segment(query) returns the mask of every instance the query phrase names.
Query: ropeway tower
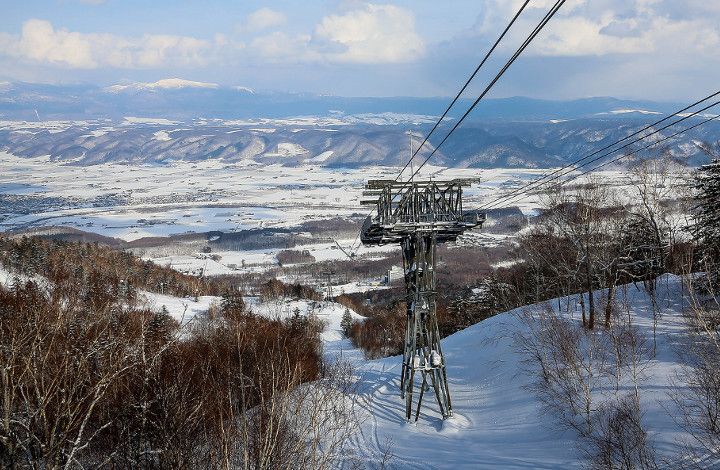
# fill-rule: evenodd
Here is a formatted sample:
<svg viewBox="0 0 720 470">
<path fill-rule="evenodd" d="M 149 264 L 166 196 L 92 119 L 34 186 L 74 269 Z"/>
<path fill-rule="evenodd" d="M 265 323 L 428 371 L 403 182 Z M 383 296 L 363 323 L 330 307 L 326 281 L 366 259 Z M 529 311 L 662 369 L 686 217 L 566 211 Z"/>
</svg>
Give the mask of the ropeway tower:
<svg viewBox="0 0 720 470">
<path fill-rule="evenodd" d="M 444 419 L 452 415 L 452 404 L 448 385 L 445 359 L 442 352 L 436 314 L 436 281 L 435 276 L 437 243 L 453 241 L 464 231 L 481 225 L 485 218 L 484 214 L 464 213 L 462 207 L 462 187 L 471 184 L 465 180 L 439 181 L 410 181 L 405 183 L 391 180 L 369 180 L 362 195 L 373 197 L 360 202 L 361 204 L 377 206 L 377 215 L 368 217 L 364 223 L 361 233 L 361 241 L 366 245 L 381 245 L 398 242 L 402 249 L 406 290 L 407 314 L 400 391 L 401 396 L 406 402 L 406 419 L 411 420 L 416 379 L 419 383 L 415 416 L 417 421 L 425 392 L 432 389 Z"/>
</svg>

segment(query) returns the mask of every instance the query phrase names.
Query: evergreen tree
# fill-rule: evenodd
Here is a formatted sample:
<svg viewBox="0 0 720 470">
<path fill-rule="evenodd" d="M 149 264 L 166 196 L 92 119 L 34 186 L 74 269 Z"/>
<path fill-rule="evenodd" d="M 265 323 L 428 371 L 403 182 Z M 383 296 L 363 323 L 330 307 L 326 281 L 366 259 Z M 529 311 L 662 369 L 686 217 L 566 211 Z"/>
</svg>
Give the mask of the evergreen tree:
<svg viewBox="0 0 720 470">
<path fill-rule="evenodd" d="M 695 222 L 692 228 L 693 234 L 700 247 L 703 263 L 711 269 L 717 271 L 720 260 L 720 159 L 714 159 L 710 164 L 701 166 L 697 172 L 695 186 L 696 190 L 695 201 Z"/>
<path fill-rule="evenodd" d="M 341 322 L 341 327 L 345 336 L 349 336 L 352 327 L 353 321 L 352 316 L 350 310 L 346 308 L 343 315 Z"/>
</svg>

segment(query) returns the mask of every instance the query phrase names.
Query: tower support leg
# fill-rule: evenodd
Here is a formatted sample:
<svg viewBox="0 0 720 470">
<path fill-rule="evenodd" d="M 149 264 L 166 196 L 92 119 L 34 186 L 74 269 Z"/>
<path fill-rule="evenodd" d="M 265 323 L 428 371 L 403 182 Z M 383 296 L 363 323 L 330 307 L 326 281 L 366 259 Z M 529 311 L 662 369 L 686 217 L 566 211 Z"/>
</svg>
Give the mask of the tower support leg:
<svg viewBox="0 0 720 470">
<path fill-rule="evenodd" d="M 419 372 L 422 378 L 414 420 L 418 419 L 425 387 L 432 387 L 443 419 L 452 415 L 451 401 L 447 379 L 445 359 L 442 353 L 436 315 L 435 256 L 436 252 L 436 238 L 432 232 L 426 233 L 419 232 L 402 240 L 402 246 L 407 298 L 407 320 L 404 346 L 401 382 L 401 397 L 406 400 L 406 419 L 411 420 L 414 405 L 413 396 L 415 373 Z M 431 378 L 428 384 L 428 374 Z"/>
</svg>

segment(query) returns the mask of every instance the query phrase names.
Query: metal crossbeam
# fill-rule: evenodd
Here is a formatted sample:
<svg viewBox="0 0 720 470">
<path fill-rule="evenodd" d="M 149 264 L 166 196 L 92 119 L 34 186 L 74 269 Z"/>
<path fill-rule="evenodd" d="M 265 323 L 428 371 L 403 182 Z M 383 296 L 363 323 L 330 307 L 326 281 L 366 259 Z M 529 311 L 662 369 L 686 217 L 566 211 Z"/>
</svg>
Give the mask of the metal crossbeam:
<svg viewBox="0 0 720 470">
<path fill-rule="evenodd" d="M 455 240 L 463 231 L 481 225 L 484 220 L 484 214 L 464 214 L 462 207 L 462 187 L 467 185 L 468 181 L 458 180 L 444 182 L 424 181 L 408 183 L 380 180 L 372 180 L 365 186 L 378 199 L 367 201 L 377 205 L 377 215 L 366 220 L 361 233 L 361 241 L 367 245 L 381 245 L 389 243 L 399 243 L 402 249 L 406 288 L 407 316 L 401 380 L 401 398 L 406 399 L 406 417 L 409 421 L 412 416 L 416 375 L 420 382 L 414 420 L 418 419 L 424 393 L 432 388 L 443 418 L 453 415 L 447 378 L 445 358 L 442 353 L 436 315 L 436 303 L 435 258 L 437 243 Z"/>
</svg>

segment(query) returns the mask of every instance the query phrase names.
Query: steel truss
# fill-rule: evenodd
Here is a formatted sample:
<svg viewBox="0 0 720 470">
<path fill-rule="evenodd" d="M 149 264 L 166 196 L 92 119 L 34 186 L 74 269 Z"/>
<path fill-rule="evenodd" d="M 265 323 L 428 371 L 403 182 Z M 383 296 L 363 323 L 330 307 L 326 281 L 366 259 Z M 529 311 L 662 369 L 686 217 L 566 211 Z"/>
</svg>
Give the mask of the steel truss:
<svg viewBox="0 0 720 470">
<path fill-rule="evenodd" d="M 437 243 L 455 240 L 463 231 L 482 224 L 484 215 L 462 213 L 462 186 L 468 184 L 463 181 L 398 183 L 391 181 L 374 180 L 368 183 L 365 194 L 377 197 L 362 203 L 377 205 L 377 216 L 366 219 L 360 238 L 367 245 L 380 245 L 390 243 L 399 243 L 402 249 L 406 289 L 407 316 L 401 377 L 400 394 L 406 404 L 406 419 L 411 420 L 415 403 L 415 421 L 418 419 L 425 392 L 432 388 L 442 416 L 446 418 L 452 415 L 452 406 L 447 377 L 445 357 L 442 352 L 436 313 L 436 283 L 435 276 Z M 416 377 L 419 383 L 416 403 L 414 397 Z"/>
</svg>

